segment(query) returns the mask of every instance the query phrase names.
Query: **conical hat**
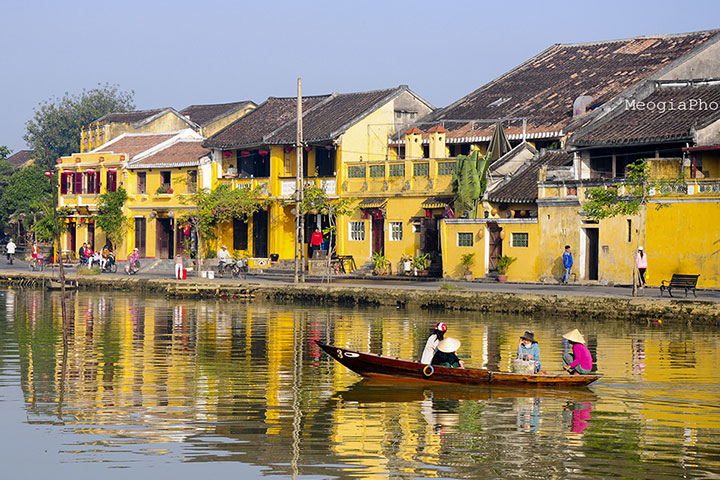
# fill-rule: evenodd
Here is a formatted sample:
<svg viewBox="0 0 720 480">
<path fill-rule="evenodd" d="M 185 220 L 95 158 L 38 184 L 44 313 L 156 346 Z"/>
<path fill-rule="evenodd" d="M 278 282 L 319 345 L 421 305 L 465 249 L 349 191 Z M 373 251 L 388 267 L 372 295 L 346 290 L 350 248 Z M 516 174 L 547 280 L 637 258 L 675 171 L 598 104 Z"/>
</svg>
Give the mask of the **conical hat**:
<svg viewBox="0 0 720 480">
<path fill-rule="evenodd" d="M 447 353 L 452 353 L 458 350 L 461 344 L 461 342 L 457 339 L 452 337 L 448 337 L 439 342 L 437 349 L 442 352 Z"/>
<path fill-rule="evenodd" d="M 575 329 L 563 335 L 562 337 L 572 342 L 585 344 L 585 340 L 581 333 L 580 333 L 578 329 Z"/>
</svg>

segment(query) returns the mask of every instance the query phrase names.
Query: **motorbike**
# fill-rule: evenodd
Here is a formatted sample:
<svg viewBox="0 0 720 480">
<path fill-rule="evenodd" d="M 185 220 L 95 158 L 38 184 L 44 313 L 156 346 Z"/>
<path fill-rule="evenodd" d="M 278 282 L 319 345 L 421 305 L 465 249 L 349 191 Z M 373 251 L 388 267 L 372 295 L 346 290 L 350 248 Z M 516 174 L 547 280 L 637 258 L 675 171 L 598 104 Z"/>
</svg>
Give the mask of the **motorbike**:
<svg viewBox="0 0 720 480">
<path fill-rule="evenodd" d="M 114 253 L 110 253 L 108 257 L 105 262 L 104 269 L 103 267 L 101 271 L 104 273 L 116 273 L 117 271 L 117 265 L 115 261 Z"/>
<path fill-rule="evenodd" d="M 242 258 L 238 260 L 233 262 L 229 266 L 232 278 L 236 279 L 240 277 L 245 278 L 247 274 L 248 270 L 248 263 L 247 259 Z"/>
<path fill-rule="evenodd" d="M 29 264 L 29 269 L 32 271 L 44 271 L 45 266 L 44 263 L 44 258 L 42 254 L 38 254 L 38 255 L 37 259 L 32 259 Z"/>
</svg>

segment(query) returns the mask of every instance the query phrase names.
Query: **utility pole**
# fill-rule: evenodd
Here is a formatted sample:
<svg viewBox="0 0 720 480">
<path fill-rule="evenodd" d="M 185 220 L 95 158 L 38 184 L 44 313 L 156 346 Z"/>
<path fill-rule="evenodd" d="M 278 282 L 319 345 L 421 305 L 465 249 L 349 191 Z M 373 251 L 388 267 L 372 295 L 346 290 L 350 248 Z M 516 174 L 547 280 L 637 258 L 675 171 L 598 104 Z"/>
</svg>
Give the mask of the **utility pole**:
<svg viewBox="0 0 720 480">
<path fill-rule="evenodd" d="M 295 194 L 296 206 L 295 210 L 296 214 L 296 239 L 295 262 L 295 268 L 294 283 L 305 282 L 304 239 L 304 216 L 301 210 L 304 195 L 303 182 L 303 148 L 302 139 L 303 135 L 302 130 L 302 101 L 301 78 L 297 79 L 297 88 L 296 153 L 296 190 Z"/>
</svg>

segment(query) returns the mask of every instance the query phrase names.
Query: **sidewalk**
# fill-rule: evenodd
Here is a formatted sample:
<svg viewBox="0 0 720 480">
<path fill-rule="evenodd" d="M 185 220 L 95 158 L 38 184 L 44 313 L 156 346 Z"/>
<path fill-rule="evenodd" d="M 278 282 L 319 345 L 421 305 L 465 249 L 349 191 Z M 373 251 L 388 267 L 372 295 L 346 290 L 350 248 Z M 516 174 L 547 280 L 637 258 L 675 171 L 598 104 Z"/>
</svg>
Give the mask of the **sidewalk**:
<svg viewBox="0 0 720 480">
<path fill-rule="evenodd" d="M 442 279 L 431 280 L 395 279 L 383 277 L 369 277 L 368 279 L 348 278 L 334 277 L 331 285 L 344 288 L 384 288 L 396 290 L 425 291 L 439 291 L 443 286 L 447 291 L 488 292 L 518 294 L 629 299 L 633 298 L 631 286 L 608 286 L 592 284 L 553 284 L 473 282 Z M 292 278 L 274 278 L 250 272 L 246 279 L 233 279 L 228 275 L 224 278 L 209 279 L 193 276 L 182 282 L 197 284 L 218 285 L 248 284 L 280 286 L 293 284 Z M 675 300 L 691 302 L 713 302 L 720 303 L 720 290 L 698 290 L 696 299 L 690 292 L 686 299 L 682 290 L 675 291 L 672 299 L 665 293 L 662 300 Z M 120 264 L 117 274 L 104 273 L 97 276 L 80 277 L 83 278 L 124 279 L 131 278 L 160 280 L 165 278 L 171 283 L 177 282 L 172 274 L 164 273 L 151 273 L 140 271 L 136 276 L 128 277 Z M 16 260 L 13 265 L 8 265 L 0 259 L 0 276 L 9 276 L 20 273 L 30 273 L 27 262 Z M 640 290 L 637 298 L 648 299 L 660 299 L 660 290 L 656 286 Z M 307 278 L 306 285 L 321 285 L 321 276 Z M 66 278 L 77 278 L 76 267 L 66 269 Z M 57 275 L 58 268 L 43 271 L 46 276 Z"/>
</svg>

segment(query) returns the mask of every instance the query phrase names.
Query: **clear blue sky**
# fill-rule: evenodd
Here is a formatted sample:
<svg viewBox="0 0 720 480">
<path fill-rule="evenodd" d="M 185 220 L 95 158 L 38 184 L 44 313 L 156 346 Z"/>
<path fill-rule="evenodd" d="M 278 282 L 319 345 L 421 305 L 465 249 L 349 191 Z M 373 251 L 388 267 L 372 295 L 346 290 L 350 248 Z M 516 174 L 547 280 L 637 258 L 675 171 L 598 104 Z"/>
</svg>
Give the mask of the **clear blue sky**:
<svg viewBox="0 0 720 480">
<path fill-rule="evenodd" d="M 158 1 L 70 1 L 0 0 L 0 58 L 3 73 L 0 79 L 0 142 L 15 151 L 26 147 L 22 139 L 26 122 L 40 102 L 108 82 L 135 92 L 135 102 L 138 109 L 250 100 L 260 103 L 269 96 L 294 96 L 297 76 L 302 77 L 304 94 L 369 90 L 405 84 L 436 106 L 445 106 L 553 44 L 603 40 L 649 34 L 688 32 L 720 27 L 720 1 L 609 1 L 597 2 L 565 1 L 374 1 L 242 1 L 190 0 Z"/>
</svg>

